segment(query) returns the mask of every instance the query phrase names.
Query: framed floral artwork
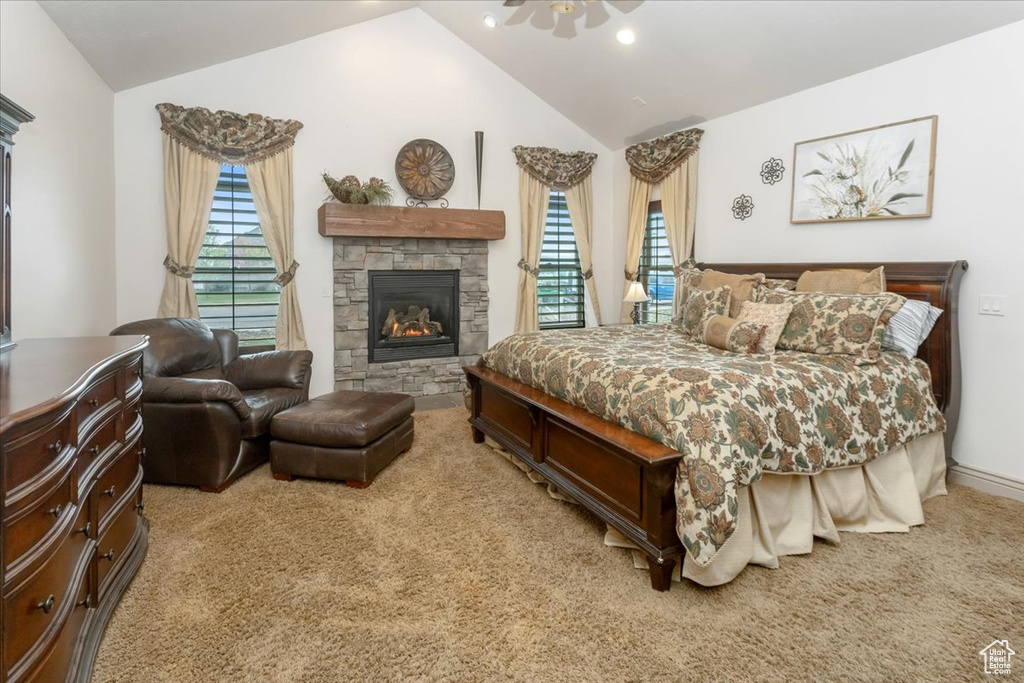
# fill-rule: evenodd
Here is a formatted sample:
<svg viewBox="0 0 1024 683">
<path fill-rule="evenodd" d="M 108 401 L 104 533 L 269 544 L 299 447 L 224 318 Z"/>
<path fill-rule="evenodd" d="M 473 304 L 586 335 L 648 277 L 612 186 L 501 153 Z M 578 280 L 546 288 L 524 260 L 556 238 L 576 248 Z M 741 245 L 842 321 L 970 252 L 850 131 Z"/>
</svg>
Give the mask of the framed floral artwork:
<svg viewBox="0 0 1024 683">
<path fill-rule="evenodd" d="M 805 223 L 927 217 L 931 215 L 938 116 L 928 116 L 822 138 L 799 142 L 794 145 L 793 182 L 791 222 L 795 224 Z"/>
</svg>

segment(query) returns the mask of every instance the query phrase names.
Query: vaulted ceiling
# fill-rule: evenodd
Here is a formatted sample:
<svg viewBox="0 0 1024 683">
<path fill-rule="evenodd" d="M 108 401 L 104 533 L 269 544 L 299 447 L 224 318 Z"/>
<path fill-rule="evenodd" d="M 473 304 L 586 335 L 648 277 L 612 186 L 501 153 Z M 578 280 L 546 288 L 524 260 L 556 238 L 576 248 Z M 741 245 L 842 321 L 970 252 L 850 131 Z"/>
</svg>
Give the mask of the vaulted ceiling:
<svg viewBox="0 0 1024 683">
<path fill-rule="evenodd" d="M 548 0 L 529 0 L 520 7 L 504 7 L 500 0 L 345 1 L 267 0 L 250 2 L 219 0 L 94 1 L 43 0 L 39 3 L 115 92 L 267 49 L 417 6 L 613 150 L 639 140 L 727 114 L 916 54 L 975 34 L 1024 19 L 1024 2 L 958 1 L 837 1 L 761 2 L 634 0 L 576 1 L 577 11 L 559 18 Z M 637 42 L 624 46 L 615 40 L 617 31 L 633 29 Z M 489 29 L 483 22 L 485 13 L 493 16 L 498 26 Z"/>
</svg>

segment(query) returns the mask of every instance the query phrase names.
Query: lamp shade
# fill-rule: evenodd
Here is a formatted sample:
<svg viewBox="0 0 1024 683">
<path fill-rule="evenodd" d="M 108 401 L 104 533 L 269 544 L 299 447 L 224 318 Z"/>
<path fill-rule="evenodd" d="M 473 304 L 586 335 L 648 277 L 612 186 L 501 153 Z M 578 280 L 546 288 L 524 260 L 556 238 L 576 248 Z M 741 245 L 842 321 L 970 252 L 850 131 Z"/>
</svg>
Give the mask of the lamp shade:
<svg viewBox="0 0 1024 683">
<path fill-rule="evenodd" d="M 645 302 L 649 300 L 649 299 L 643 288 L 642 284 L 638 281 L 631 282 L 631 284 L 626 296 L 622 301 L 630 303 Z"/>
</svg>

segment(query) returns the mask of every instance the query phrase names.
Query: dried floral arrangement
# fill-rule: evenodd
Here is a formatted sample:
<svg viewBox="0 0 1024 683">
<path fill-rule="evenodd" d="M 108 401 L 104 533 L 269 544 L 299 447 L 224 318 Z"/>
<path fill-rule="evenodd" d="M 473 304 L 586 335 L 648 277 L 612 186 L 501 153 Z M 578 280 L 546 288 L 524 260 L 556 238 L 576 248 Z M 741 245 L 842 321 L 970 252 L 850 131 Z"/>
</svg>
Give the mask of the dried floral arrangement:
<svg viewBox="0 0 1024 683">
<path fill-rule="evenodd" d="M 332 196 L 341 203 L 354 204 L 374 204 L 385 205 L 393 203 L 394 191 L 386 181 L 372 176 L 366 183 L 361 183 L 359 179 L 353 175 L 344 176 L 340 181 L 324 172 L 322 177 Z"/>
</svg>

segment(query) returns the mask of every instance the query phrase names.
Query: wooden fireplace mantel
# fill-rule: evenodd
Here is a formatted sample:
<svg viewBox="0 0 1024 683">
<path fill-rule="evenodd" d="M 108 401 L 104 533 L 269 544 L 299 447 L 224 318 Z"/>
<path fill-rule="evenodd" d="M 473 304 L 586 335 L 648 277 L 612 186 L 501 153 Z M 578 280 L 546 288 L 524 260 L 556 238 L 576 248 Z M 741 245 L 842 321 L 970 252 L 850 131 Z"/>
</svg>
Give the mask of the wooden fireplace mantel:
<svg viewBox="0 0 1024 683">
<path fill-rule="evenodd" d="M 325 237 L 365 237 L 498 240 L 505 238 L 505 215 L 503 211 L 444 208 L 428 208 L 346 204 L 335 202 L 326 202 L 318 209 L 318 232 Z"/>
</svg>

